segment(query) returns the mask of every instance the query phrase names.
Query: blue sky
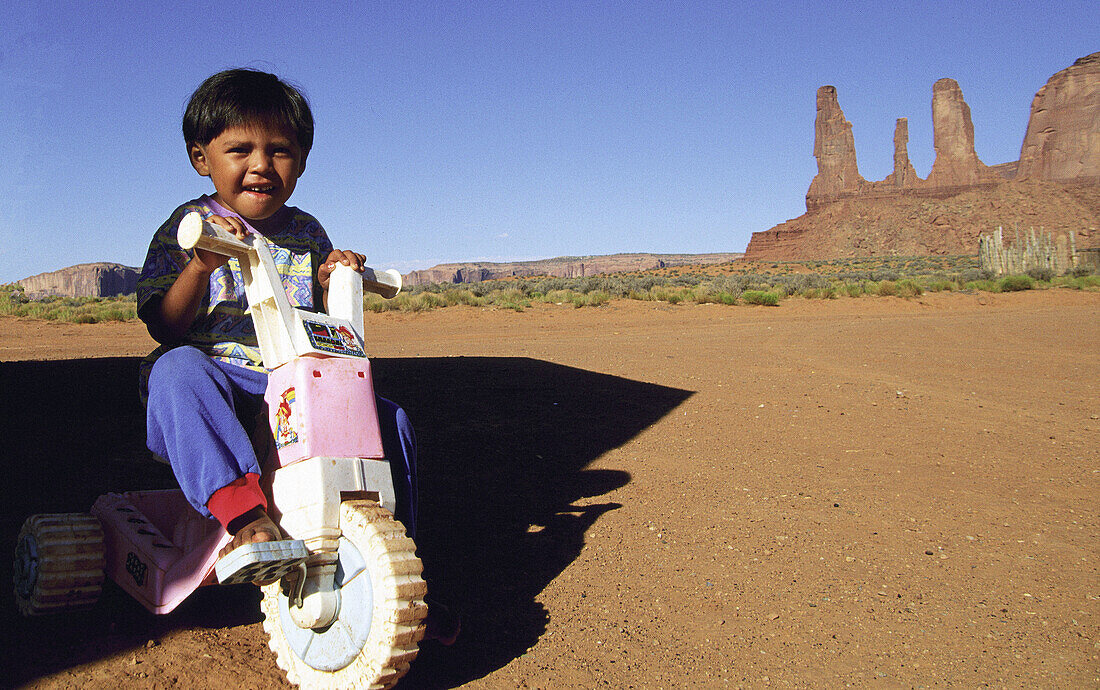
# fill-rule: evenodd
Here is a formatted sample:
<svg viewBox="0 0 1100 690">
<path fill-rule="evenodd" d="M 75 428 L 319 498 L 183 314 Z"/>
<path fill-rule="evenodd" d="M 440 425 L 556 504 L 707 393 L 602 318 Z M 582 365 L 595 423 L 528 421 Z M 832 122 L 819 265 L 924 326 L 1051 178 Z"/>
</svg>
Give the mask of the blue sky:
<svg viewBox="0 0 1100 690">
<path fill-rule="evenodd" d="M 122 3 L 13 1 L 0 30 L 0 283 L 84 262 L 112 261 L 139 266 L 153 232 L 178 204 L 213 189 L 188 165 L 179 123 L 187 98 L 204 77 L 225 67 L 250 66 L 274 72 L 304 88 L 317 120 L 317 140 L 291 203 L 318 216 L 337 246 L 363 251 L 373 266 L 406 271 L 451 261 L 498 261 L 623 252 L 691 253 L 744 250 L 751 234 L 804 213 L 805 191 L 817 169 L 812 153 L 816 88 L 831 83 L 854 130 L 861 174 L 880 180 L 892 170 L 892 136 L 896 117 L 909 117 L 909 154 L 920 176 L 932 166 L 931 90 L 938 77 L 956 78 L 972 111 L 978 156 L 990 165 L 1018 158 L 1032 97 L 1052 74 L 1100 47 L 1100 12 L 1093 2 L 414 2 L 154 2 Z"/>
</svg>

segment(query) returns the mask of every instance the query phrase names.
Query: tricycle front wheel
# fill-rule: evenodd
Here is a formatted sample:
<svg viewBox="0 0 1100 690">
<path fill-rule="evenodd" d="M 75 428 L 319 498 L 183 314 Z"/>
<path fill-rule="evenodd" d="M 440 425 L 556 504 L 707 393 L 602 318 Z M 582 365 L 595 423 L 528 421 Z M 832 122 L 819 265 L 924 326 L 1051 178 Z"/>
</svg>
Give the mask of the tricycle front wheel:
<svg viewBox="0 0 1100 690">
<path fill-rule="evenodd" d="M 428 610 L 423 599 L 426 592 L 421 563 L 415 552 L 415 543 L 405 535 L 404 527 L 387 511 L 376 503 L 368 501 L 346 501 L 341 504 L 341 529 L 335 585 L 341 598 L 336 620 L 322 628 L 304 629 L 297 626 L 290 615 L 288 598 L 278 582 L 265 586 L 262 607 L 265 614 L 264 627 L 270 637 L 269 645 L 291 682 L 310 688 L 389 688 L 406 673 L 418 650 L 418 643 L 423 636 L 422 622 Z"/>
</svg>

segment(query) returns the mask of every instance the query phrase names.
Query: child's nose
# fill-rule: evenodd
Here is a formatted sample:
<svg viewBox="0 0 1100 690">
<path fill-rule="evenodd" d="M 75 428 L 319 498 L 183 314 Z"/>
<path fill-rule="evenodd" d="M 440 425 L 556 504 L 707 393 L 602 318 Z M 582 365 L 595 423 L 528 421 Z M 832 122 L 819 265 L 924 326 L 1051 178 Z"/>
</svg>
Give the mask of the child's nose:
<svg viewBox="0 0 1100 690">
<path fill-rule="evenodd" d="M 250 157 L 249 164 L 249 170 L 252 172 L 264 172 L 270 170 L 273 166 L 273 157 L 263 152 L 256 152 Z"/>
</svg>

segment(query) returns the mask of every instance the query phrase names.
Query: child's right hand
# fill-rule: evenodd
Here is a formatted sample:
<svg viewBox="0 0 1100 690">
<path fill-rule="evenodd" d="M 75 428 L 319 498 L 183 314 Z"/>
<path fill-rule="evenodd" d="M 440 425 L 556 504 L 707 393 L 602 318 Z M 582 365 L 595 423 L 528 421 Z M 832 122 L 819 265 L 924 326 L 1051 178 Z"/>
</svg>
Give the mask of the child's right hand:
<svg viewBox="0 0 1100 690">
<path fill-rule="evenodd" d="M 204 273 L 209 274 L 228 261 L 229 257 L 227 256 L 195 247 L 192 262 Z M 239 239 L 243 240 L 250 233 L 240 219 L 235 217 L 224 217 L 213 215 L 204 220 L 210 223 L 217 225 L 230 232 Z"/>
</svg>

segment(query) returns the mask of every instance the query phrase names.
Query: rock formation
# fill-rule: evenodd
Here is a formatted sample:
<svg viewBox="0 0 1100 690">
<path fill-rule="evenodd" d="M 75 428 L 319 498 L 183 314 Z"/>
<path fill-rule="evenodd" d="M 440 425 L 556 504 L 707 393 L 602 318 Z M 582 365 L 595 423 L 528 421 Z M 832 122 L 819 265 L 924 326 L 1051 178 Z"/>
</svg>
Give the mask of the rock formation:
<svg viewBox="0 0 1100 690">
<path fill-rule="evenodd" d="M 827 85 L 819 88 L 817 94 L 814 153 L 818 166 L 818 173 L 812 180 L 807 196 L 807 206 L 811 200 L 830 200 L 846 192 L 858 190 L 865 182 L 858 170 L 855 146 L 851 123 L 847 121 L 839 105 L 835 87 Z"/>
<path fill-rule="evenodd" d="M 545 276 L 572 278 L 686 265 L 705 265 L 728 262 L 741 258 L 742 253 L 690 254 L 652 254 L 641 253 L 578 257 L 561 257 L 553 259 L 505 263 L 476 262 L 444 264 L 406 274 L 403 278 L 404 284 L 413 285 L 433 283 L 468 283 L 504 278 Z"/>
<path fill-rule="evenodd" d="M 909 137 L 908 132 L 908 119 L 903 117 L 897 119 L 893 141 L 894 145 L 894 171 L 883 181 L 885 185 L 901 188 L 914 186 L 919 178 L 908 156 L 907 146 Z"/>
<path fill-rule="evenodd" d="M 974 133 L 970 110 L 957 83 L 951 79 L 940 79 L 934 84 L 932 106 L 936 156 L 930 176 L 922 181 L 908 159 L 908 118 L 898 118 L 894 138 L 894 172 L 880 182 L 867 181 L 859 174 L 851 124 L 845 118 L 832 85 L 818 88 L 814 154 L 818 163 L 818 173 L 812 181 L 806 196 L 806 210 L 811 212 L 843 198 L 893 196 L 901 192 L 933 197 L 949 195 L 978 184 L 993 184 L 1004 179 L 997 169 L 987 166 L 978 159 L 974 147 Z"/>
<path fill-rule="evenodd" d="M 974 130 L 969 107 L 963 98 L 962 92 L 956 80 L 945 78 L 936 81 L 933 87 L 932 108 L 935 156 L 932 169 L 924 184 L 926 188 L 938 187 L 945 188 L 967 187 L 984 182 L 996 182 L 995 176 L 986 165 L 979 160 L 974 147 Z"/>
<path fill-rule="evenodd" d="M 1032 103 L 1028 125 L 1022 146 L 1017 174 L 1019 178 L 1065 181 L 1100 176 L 1100 51 L 1078 60 L 1071 66 L 1055 74 L 1036 94 Z"/>
<path fill-rule="evenodd" d="M 1090 189 L 1065 186 L 1057 182 L 1007 181 L 1001 184 L 976 186 L 951 196 L 942 198 L 909 194 L 844 198 L 767 230 L 753 234 L 745 255 L 746 260 L 823 260 L 877 256 L 972 255 L 978 254 L 979 237 L 1003 226 L 1010 237 L 1019 229 L 1023 234 L 1032 228 L 1058 235 L 1074 232 L 1076 249 L 1083 250 L 1100 242 L 1100 208 L 1089 196 Z"/>
<path fill-rule="evenodd" d="M 998 227 L 1043 230 L 1056 233 L 1075 233 L 1077 249 L 1088 249 L 1099 241 L 1100 209 L 1096 200 L 1100 193 L 1100 53 L 1093 53 L 1054 75 L 1035 95 L 1020 160 L 987 167 L 975 154 L 972 118 L 958 83 L 951 79 L 941 79 L 934 83 L 932 105 L 936 158 L 927 180 L 918 177 L 908 158 L 908 120 L 899 118 L 894 133 L 894 171 L 884 181 L 867 181 L 859 175 L 850 123 L 845 119 L 832 85 L 818 89 L 814 152 L 819 167 L 806 196 L 807 214 L 753 235 L 746 252 L 746 259 L 826 259 L 858 256 L 978 253 L 978 237 Z"/>
<path fill-rule="evenodd" d="M 98 263 L 82 264 L 55 271 L 36 275 L 18 281 L 29 299 L 38 299 L 47 296 L 86 297 L 105 297 L 135 293 L 139 269 L 113 263 Z"/>
</svg>

